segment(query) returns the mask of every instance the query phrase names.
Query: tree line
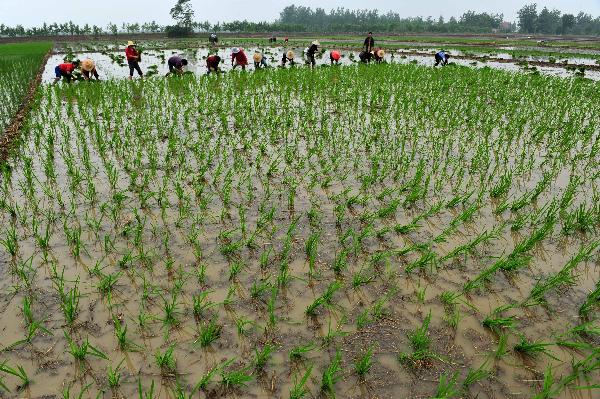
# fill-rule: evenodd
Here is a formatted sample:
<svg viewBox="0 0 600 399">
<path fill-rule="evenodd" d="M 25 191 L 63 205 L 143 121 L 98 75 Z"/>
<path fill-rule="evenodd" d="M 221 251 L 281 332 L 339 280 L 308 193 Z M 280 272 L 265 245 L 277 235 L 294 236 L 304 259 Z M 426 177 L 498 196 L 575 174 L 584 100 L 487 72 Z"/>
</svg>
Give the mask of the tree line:
<svg viewBox="0 0 600 399">
<path fill-rule="evenodd" d="M 189 0 L 178 0 L 171 10 L 171 15 L 177 24 L 168 26 L 160 25 L 154 21 L 143 23 L 124 23 L 119 26 L 111 22 L 105 27 L 86 24 L 82 26 L 72 22 L 44 24 L 38 27 L 25 28 L 21 25 L 11 26 L 0 24 L 0 36 L 7 37 L 39 36 L 88 35 L 100 36 L 105 35 L 154 33 L 179 33 L 186 34 L 196 32 L 255 32 L 259 33 L 282 32 L 317 32 L 321 33 L 342 32 L 362 32 L 373 30 L 380 32 L 407 33 L 411 32 L 420 33 L 426 32 L 439 33 L 506 33 L 519 31 L 530 34 L 573 34 L 600 35 L 600 18 L 581 12 L 577 15 L 563 14 L 558 10 L 551 10 L 545 7 L 539 13 L 536 4 L 525 5 L 518 12 L 518 24 L 505 22 L 502 14 L 468 11 L 458 18 L 453 17 L 447 20 L 443 18 L 402 17 L 399 13 L 393 12 L 381 13 L 377 10 L 352 10 L 344 8 L 333 9 L 328 12 L 322 8 L 313 9 L 309 7 L 292 5 L 284 8 L 276 21 L 270 22 L 234 21 L 212 24 L 208 21 L 193 21 L 194 13 Z"/>
</svg>

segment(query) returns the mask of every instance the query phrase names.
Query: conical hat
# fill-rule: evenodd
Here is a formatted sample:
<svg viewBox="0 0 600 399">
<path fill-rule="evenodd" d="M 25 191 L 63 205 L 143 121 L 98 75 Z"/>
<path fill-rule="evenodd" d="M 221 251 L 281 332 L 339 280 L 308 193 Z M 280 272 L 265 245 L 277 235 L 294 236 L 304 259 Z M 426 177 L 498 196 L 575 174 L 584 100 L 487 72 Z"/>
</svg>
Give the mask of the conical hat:
<svg viewBox="0 0 600 399">
<path fill-rule="evenodd" d="M 295 55 L 293 51 L 289 50 L 291 51 L 289 51 L 286 53 L 286 57 L 289 59 L 293 59 Z"/>
<path fill-rule="evenodd" d="M 255 52 L 253 56 L 253 60 L 258 63 L 262 61 L 263 57 L 263 55 L 261 53 L 257 52 Z"/>
<path fill-rule="evenodd" d="M 340 52 L 335 50 L 331 52 L 331 55 L 334 60 L 339 60 L 341 56 Z"/>
<path fill-rule="evenodd" d="M 385 55 L 385 51 L 381 49 L 377 51 L 377 55 L 379 58 L 383 58 Z"/>
<path fill-rule="evenodd" d="M 130 41 L 127 42 L 127 46 L 134 46 L 135 44 L 134 42 L 130 40 Z"/>
<path fill-rule="evenodd" d="M 94 69 L 95 65 L 94 61 L 90 59 L 85 59 L 80 63 L 82 70 L 89 72 L 90 72 Z"/>
</svg>

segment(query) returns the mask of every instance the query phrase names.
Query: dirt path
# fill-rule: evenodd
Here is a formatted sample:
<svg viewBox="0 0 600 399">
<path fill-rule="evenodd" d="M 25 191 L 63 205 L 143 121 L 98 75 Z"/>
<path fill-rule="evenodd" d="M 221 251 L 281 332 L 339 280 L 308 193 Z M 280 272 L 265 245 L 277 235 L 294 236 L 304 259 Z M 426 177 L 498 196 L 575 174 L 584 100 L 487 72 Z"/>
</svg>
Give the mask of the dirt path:
<svg viewBox="0 0 600 399">
<path fill-rule="evenodd" d="M 19 135 L 22 126 L 25 119 L 28 114 L 34 99 L 36 91 L 41 82 L 43 73 L 48 60 L 53 53 L 53 49 L 50 49 L 45 55 L 41 62 L 35 77 L 31 82 L 27 91 L 27 94 L 22 101 L 21 105 L 10 123 L 5 130 L 3 135 L 0 139 L 0 163 L 5 162 L 10 154 L 10 151 Z"/>
</svg>

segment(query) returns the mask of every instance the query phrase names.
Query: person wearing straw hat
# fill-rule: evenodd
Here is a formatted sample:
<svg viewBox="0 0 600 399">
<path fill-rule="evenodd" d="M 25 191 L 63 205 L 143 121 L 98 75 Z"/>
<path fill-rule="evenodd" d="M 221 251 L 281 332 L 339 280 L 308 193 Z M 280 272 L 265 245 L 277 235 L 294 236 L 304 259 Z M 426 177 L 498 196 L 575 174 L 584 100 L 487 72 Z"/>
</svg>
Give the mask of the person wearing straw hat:
<svg viewBox="0 0 600 399">
<path fill-rule="evenodd" d="M 181 74 L 185 71 L 183 71 L 184 67 L 188 65 L 188 63 L 187 59 L 177 55 L 173 55 L 168 59 L 168 63 L 169 71 L 166 76 L 168 76 L 172 74 Z"/>
<path fill-rule="evenodd" d="M 374 52 L 373 56 L 376 63 L 380 63 L 383 62 L 385 55 L 385 51 L 382 49 L 380 48 L 375 51 Z"/>
<path fill-rule="evenodd" d="M 139 63 L 141 56 L 140 52 L 136 48 L 136 44 L 132 41 L 128 41 L 126 50 L 125 51 L 126 57 L 128 64 L 130 72 L 129 79 L 133 79 L 134 70 L 137 71 L 140 77 L 143 77 L 143 73 L 139 65 Z"/>
<path fill-rule="evenodd" d="M 215 55 L 209 55 L 206 60 L 207 66 L 207 74 L 209 74 L 212 72 L 218 73 L 220 72 L 219 65 L 221 63 L 221 59 L 218 55 L 214 54 Z"/>
<path fill-rule="evenodd" d="M 234 69 L 238 66 L 241 66 L 242 70 L 245 70 L 247 65 L 248 65 L 248 60 L 246 55 L 243 50 L 244 49 L 237 48 L 233 48 L 232 51 L 231 57 L 231 61 L 232 69 Z"/>
<path fill-rule="evenodd" d="M 65 62 L 55 67 L 55 79 L 53 84 L 55 84 L 63 78 L 69 84 L 73 78 L 73 73 L 75 69 L 79 67 L 80 61 L 76 60 L 72 62 Z"/>
<path fill-rule="evenodd" d="M 80 65 L 81 67 L 82 75 L 84 80 L 89 81 L 93 76 L 96 80 L 100 80 L 99 75 L 96 69 L 95 62 L 89 58 L 82 60 Z"/>
<path fill-rule="evenodd" d="M 448 64 L 448 61 L 450 57 L 450 55 L 445 52 L 443 50 L 435 54 L 435 65 L 433 66 L 437 66 L 441 63 L 442 66 L 444 66 Z"/>
<path fill-rule="evenodd" d="M 282 59 L 281 63 L 282 62 L 281 66 L 284 68 L 289 61 L 291 67 L 295 65 L 295 61 L 294 60 L 295 56 L 294 52 L 290 50 L 284 53 Z"/>
<path fill-rule="evenodd" d="M 267 62 L 266 57 L 257 50 L 255 52 L 253 56 L 254 65 L 255 69 L 265 68 L 269 67 Z"/>
<path fill-rule="evenodd" d="M 313 69 L 316 65 L 315 55 L 318 50 L 318 48 L 320 45 L 319 41 L 315 40 L 311 44 L 306 53 L 308 61 L 308 62 Z"/>
<path fill-rule="evenodd" d="M 334 63 L 338 66 L 341 58 L 341 54 L 339 51 L 335 50 L 334 50 L 330 52 L 330 61 L 332 66 Z"/>
</svg>

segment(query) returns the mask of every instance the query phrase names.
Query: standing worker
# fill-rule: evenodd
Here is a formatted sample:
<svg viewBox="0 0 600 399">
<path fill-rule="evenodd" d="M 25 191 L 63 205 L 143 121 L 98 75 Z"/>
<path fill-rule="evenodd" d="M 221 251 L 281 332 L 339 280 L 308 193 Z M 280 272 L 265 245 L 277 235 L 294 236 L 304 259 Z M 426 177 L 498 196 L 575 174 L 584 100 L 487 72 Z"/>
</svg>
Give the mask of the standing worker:
<svg viewBox="0 0 600 399">
<path fill-rule="evenodd" d="M 134 70 L 137 71 L 140 77 L 143 77 L 143 73 L 139 65 L 139 62 L 141 58 L 140 52 L 136 48 L 136 44 L 132 41 L 128 41 L 126 50 L 125 51 L 126 56 L 130 71 L 129 79 L 133 79 Z"/>
<path fill-rule="evenodd" d="M 334 61 L 336 65 L 340 65 L 339 64 L 341 57 L 341 55 L 339 51 L 335 50 L 334 50 L 330 52 L 330 61 L 332 66 L 334 63 Z"/>
<path fill-rule="evenodd" d="M 81 61 L 81 65 L 82 75 L 84 80 L 89 81 L 93 76 L 96 80 L 100 80 L 99 77 L 94 61 L 88 58 Z"/>
<path fill-rule="evenodd" d="M 187 59 L 180 57 L 182 56 L 174 55 L 168 59 L 168 63 L 169 71 L 167 74 L 167 76 L 174 73 L 177 74 L 182 74 L 183 72 L 184 66 L 188 66 L 188 62 Z"/>
<path fill-rule="evenodd" d="M 219 67 L 220 61 L 221 63 L 221 59 L 218 55 L 214 54 L 216 55 L 211 55 L 206 59 L 207 67 L 207 74 L 209 74 L 212 72 L 218 73 L 220 72 Z"/>
<path fill-rule="evenodd" d="M 443 50 L 435 54 L 435 65 L 433 66 L 437 66 L 441 63 L 442 66 L 444 66 L 448 64 L 448 60 L 450 57 L 450 55 L 445 52 Z"/>
<path fill-rule="evenodd" d="M 365 52 L 369 52 L 368 53 L 373 51 L 375 44 L 374 40 L 372 36 L 372 32 L 368 32 L 368 35 L 364 42 L 364 43 L 363 47 Z"/>
<path fill-rule="evenodd" d="M 67 62 L 60 64 L 55 67 L 55 79 L 53 84 L 55 84 L 63 78 L 69 84 L 73 78 L 73 72 L 80 64 L 78 60 L 71 62 L 71 63 Z"/>
<path fill-rule="evenodd" d="M 266 57 L 257 50 L 255 52 L 253 56 L 254 65 L 255 69 L 265 68 L 269 67 L 267 62 Z"/>
<path fill-rule="evenodd" d="M 308 49 L 306 54 L 307 54 L 308 61 L 313 69 L 316 65 L 315 55 L 318 50 L 319 45 L 321 44 L 316 40 L 311 43 L 311 45 Z"/>
<path fill-rule="evenodd" d="M 295 56 L 294 52 L 290 50 L 283 54 L 283 55 L 281 63 L 282 68 L 283 66 L 284 68 L 289 61 L 290 65 L 290 66 L 294 66 L 295 64 L 294 58 Z"/>
<path fill-rule="evenodd" d="M 245 70 L 247 65 L 248 65 L 248 61 L 246 56 L 243 50 L 239 48 L 233 48 L 232 51 L 231 57 L 231 61 L 232 69 L 234 69 L 238 66 L 241 66 L 242 70 Z"/>
</svg>

